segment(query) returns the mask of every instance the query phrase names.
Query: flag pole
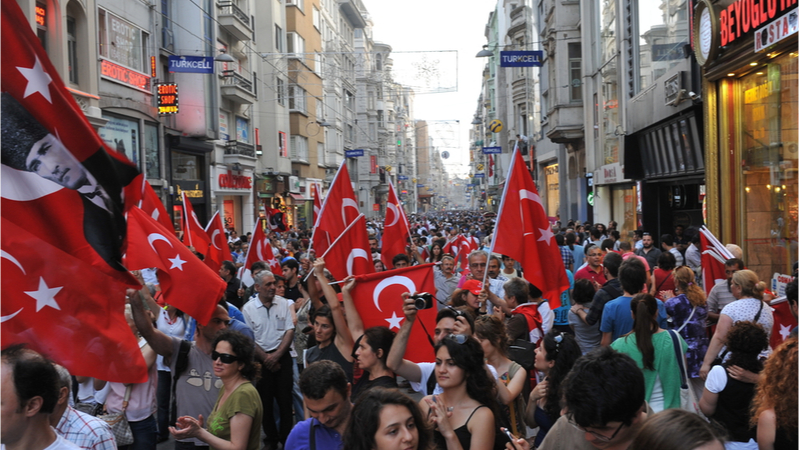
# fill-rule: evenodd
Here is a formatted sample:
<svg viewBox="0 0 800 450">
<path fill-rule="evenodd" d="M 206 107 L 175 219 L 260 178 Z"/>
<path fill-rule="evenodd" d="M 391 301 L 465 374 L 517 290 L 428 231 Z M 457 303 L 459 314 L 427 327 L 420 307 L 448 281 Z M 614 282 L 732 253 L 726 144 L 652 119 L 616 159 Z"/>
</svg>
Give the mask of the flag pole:
<svg viewBox="0 0 800 450">
<path fill-rule="evenodd" d="M 247 269 L 244 264 L 243 266 L 239 268 L 238 274 L 238 278 L 241 280 L 245 270 L 247 270 Z M 257 218 L 256 223 L 254 227 L 252 236 L 255 236 L 256 231 L 258 226 L 261 226 L 261 217 Z M 249 245 L 248 246 L 248 250 L 245 256 L 245 264 L 247 263 L 249 256 L 249 254 L 252 249 L 252 245 Z M 266 234 L 264 238 L 267 238 Z M 252 242 L 248 243 L 252 244 Z"/>
<path fill-rule="evenodd" d="M 315 219 L 314 225 L 308 251 L 309 253 L 313 245 L 314 238 L 316 234 L 320 219 L 325 211 L 330 195 L 328 195 L 323 202 L 318 215 Z M 343 160 L 340 164 L 339 168 L 336 173 L 330 185 L 334 187 L 345 164 L 346 160 Z"/>
<path fill-rule="evenodd" d="M 515 147 L 511 160 L 506 178 L 500 206 L 492 236 L 492 241 L 487 259 L 487 269 L 484 274 L 484 278 L 483 283 L 485 284 L 488 273 L 488 266 L 492 253 L 493 255 L 496 239 L 496 233 L 502 218 L 502 214 L 504 210 L 504 207 L 507 196 L 507 192 L 509 185 L 508 181 L 512 175 L 517 158 L 516 157 L 519 150 L 518 147 Z"/>
<path fill-rule="evenodd" d="M 187 234 L 188 236 L 189 246 L 193 246 L 191 234 L 189 230 L 189 218 L 187 212 L 186 204 L 188 200 L 185 191 L 182 191 L 183 208 L 184 222 L 184 239 L 186 239 Z"/>
<path fill-rule="evenodd" d="M 351 228 L 355 225 L 357 221 L 364 217 L 364 213 L 360 213 L 343 231 L 333 242 L 319 258 L 324 258 L 328 253 L 349 230 Z M 309 277 L 313 271 L 309 271 L 309 272 L 306 276 L 303 281 L 306 281 Z"/>
</svg>

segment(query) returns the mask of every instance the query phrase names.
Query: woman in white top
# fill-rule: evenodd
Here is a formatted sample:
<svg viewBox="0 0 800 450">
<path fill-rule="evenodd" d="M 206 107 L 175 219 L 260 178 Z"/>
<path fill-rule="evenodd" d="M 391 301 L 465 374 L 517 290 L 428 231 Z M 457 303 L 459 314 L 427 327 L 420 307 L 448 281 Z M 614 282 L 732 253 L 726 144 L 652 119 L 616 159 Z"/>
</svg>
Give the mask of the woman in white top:
<svg viewBox="0 0 800 450">
<path fill-rule="evenodd" d="M 752 270 L 741 270 L 734 274 L 731 281 L 731 292 L 737 300 L 725 306 L 721 312 L 715 333 L 710 343 L 699 375 L 705 380 L 714 360 L 721 352 L 727 341 L 727 335 L 732 325 L 740 321 L 751 321 L 762 325 L 766 331 L 768 336 L 772 334 L 773 322 L 772 308 L 765 304 L 761 299 L 763 292 L 763 284 L 759 283 L 758 277 Z"/>
</svg>

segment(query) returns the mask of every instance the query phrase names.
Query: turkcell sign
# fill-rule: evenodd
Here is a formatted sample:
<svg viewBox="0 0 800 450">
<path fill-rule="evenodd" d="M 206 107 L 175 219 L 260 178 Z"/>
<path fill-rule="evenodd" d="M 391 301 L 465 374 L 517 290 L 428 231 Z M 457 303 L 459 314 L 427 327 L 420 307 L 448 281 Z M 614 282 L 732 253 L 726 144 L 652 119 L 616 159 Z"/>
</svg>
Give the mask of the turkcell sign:
<svg viewBox="0 0 800 450">
<path fill-rule="evenodd" d="M 477 173 L 472 176 L 475 178 L 485 178 L 485 174 L 483 173 Z"/>
<path fill-rule="evenodd" d="M 169 57 L 169 72 L 174 73 L 178 72 L 183 73 L 196 73 L 211 74 L 214 72 L 213 57 L 191 56 L 180 56 L 174 55 Z"/>
<path fill-rule="evenodd" d="M 349 158 L 358 157 L 364 156 L 364 150 L 362 149 L 357 149 L 353 150 L 345 150 L 345 156 Z"/>
<path fill-rule="evenodd" d="M 542 67 L 543 51 L 500 51 L 500 67 Z"/>
<path fill-rule="evenodd" d="M 500 154 L 502 150 L 502 147 L 498 146 L 493 146 L 495 147 L 482 147 L 482 153 L 485 154 Z"/>
</svg>

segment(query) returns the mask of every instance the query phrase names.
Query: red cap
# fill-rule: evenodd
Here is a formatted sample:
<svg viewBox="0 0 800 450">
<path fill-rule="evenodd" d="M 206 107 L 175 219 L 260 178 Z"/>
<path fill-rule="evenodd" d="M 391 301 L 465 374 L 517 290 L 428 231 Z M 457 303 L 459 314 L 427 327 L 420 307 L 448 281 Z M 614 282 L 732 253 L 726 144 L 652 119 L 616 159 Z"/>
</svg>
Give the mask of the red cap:
<svg viewBox="0 0 800 450">
<path fill-rule="evenodd" d="M 477 280 L 468 280 L 462 285 L 462 289 L 467 290 L 476 295 L 480 295 L 483 287 L 483 283 Z"/>
</svg>

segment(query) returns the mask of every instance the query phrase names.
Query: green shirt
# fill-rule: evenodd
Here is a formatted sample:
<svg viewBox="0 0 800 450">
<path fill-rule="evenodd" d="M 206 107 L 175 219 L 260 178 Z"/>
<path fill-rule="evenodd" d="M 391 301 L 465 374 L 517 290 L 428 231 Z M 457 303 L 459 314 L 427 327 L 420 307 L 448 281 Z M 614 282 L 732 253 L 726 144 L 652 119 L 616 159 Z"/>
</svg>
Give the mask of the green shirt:
<svg viewBox="0 0 800 450">
<path fill-rule="evenodd" d="M 263 408 L 258 392 L 251 382 L 245 382 L 235 389 L 222 406 L 220 406 L 220 400 L 225 389 L 220 389 L 219 395 L 212 411 L 208 419 L 208 430 L 211 434 L 227 441 L 231 440 L 230 419 L 239 412 L 253 418 L 248 439 L 247 450 L 260 450 L 260 438 Z"/>
<path fill-rule="evenodd" d="M 656 370 L 645 370 L 643 364 L 643 357 L 636 344 L 636 337 L 633 333 L 629 335 L 620 337 L 611 344 L 612 348 L 631 357 L 643 372 L 645 380 L 645 400 L 649 403 L 657 376 L 661 383 L 664 400 L 663 409 L 680 408 L 681 404 L 680 391 L 680 369 L 676 357 L 672 340 L 669 332 L 664 331 L 651 336 L 654 349 L 654 360 L 653 365 Z M 678 335 L 684 355 L 687 349 L 687 343 Z"/>
</svg>

